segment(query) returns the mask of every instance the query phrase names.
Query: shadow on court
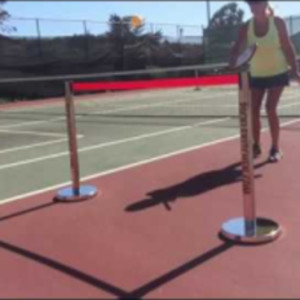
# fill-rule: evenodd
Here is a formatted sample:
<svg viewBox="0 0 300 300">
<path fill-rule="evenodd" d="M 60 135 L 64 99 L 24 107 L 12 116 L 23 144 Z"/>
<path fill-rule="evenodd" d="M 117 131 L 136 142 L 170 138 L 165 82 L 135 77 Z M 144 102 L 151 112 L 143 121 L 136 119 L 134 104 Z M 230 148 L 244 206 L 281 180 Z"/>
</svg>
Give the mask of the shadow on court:
<svg viewBox="0 0 300 300">
<path fill-rule="evenodd" d="M 43 209 L 48 208 L 56 204 L 56 202 L 51 202 L 47 203 L 33 207 L 17 212 L 5 216 L 1 216 L 0 218 L 0 222 L 6 221 L 16 217 L 19 217 L 25 215 L 29 213 L 35 212 Z"/>
<path fill-rule="evenodd" d="M 61 202 L 63 201 L 58 201 L 58 200 L 54 198 L 51 202 L 46 203 L 29 208 L 7 215 L 3 216 L 0 217 L 0 222 L 6 221 L 14 218 L 23 216 L 27 214 L 39 211 L 43 209 L 49 208 L 55 205 L 67 205 L 71 204 L 73 205 L 77 203 L 80 203 L 87 200 L 72 201 L 68 202 L 68 201 Z"/>
<path fill-rule="evenodd" d="M 242 176 L 241 163 L 237 162 L 224 168 L 211 171 L 200 174 L 185 181 L 168 187 L 151 191 L 147 193 L 148 198 L 139 201 L 130 205 L 124 209 L 128 212 L 134 212 L 146 209 L 158 205 L 163 204 L 167 210 L 172 210 L 169 202 L 173 202 L 178 199 L 199 195 L 220 187 L 242 181 Z M 261 168 L 269 162 L 264 161 L 258 164 L 255 164 L 255 169 Z M 262 177 L 262 174 L 257 174 L 253 177 L 258 178 Z"/>
<path fill-rule="evenodd" d="M 92 286 L 108 293 L 120 299 L 139 299 L 156 289 L 181 276 L 195 268 L 198 267 L 212 259 L 220 255 L 234 246 L 234 244 L 230 242 L 224 242 L 219 245 L 173 269 L 145 284 L 132 291 L 127 291 L 108 282 L 86 273 L 76 268 L 42 255 L 4 241 L 0 241 L 0 249 L 8 251 L 14 254 L 43 265 L 48 268 L 53 269 L 79 281 Z"/>
</svg>

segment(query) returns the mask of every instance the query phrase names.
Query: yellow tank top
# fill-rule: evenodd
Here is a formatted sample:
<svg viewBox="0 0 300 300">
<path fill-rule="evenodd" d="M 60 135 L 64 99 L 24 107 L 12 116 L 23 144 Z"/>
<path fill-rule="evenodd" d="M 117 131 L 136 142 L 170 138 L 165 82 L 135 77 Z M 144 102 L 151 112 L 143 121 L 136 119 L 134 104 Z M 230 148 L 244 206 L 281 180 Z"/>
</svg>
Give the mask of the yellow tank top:
<svg viewBox="0 0 300 300">
<path fill-rule="evenodd" d="M 255 77 L 265 77 L 277 75 L 288 71 L 288 65 L 284 54 L 280 44 L 279 34 L 278 33 L 273 16 L 269 16 L 269 27 L 268 31 L 266 35 L 262 37 L 257 37 L 255 34 L 254 23 L 254 19 L 252 18 L 249 23 L 247 37 L 247 42 L 248 46 L 252 44 L 256 43 L 258 47 L 256 52 L 250 63 L 250 74 Z"/>
</svg>

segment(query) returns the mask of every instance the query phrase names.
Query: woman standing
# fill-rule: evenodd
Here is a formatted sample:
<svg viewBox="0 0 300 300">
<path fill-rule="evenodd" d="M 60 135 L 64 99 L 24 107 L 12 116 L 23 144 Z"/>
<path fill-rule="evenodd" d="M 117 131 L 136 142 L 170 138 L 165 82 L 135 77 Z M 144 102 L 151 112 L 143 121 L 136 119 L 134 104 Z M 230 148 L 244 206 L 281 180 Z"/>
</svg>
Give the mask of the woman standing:
<svg viewBox="0 0 300 300">
<path fill-rule="evenodd" d="M 297 65 L 295 51 L 287 32 L 286 26 L 283 19 L 274 15 L 273 11 L 267 1 L 245 1 L 249 4 L 253 17 L 248 22 L 242 25 L 239 31 L 238 39 L 233 48 L 230 63 L 232 66 L 242 49 L 253 44 L 257 44 L 257 50 L 250 63 L 250 85 L 252 97 L 253 135 L 254 144 L 253 149 L 254 157 L 261 155 L 260 136 L 261 127 L 260 116 L 260 112 L 264 96 L 266 95 L 266 109 L 271 135 L 272 144 L 270 148 L 269 157 L 269 162 L 278 162 L 282 157 L 282 153 L 279 146 L 279 135 L 280 131 L 279 118 L 277 114 L 277 107 L 281 96 L 285 86 L 289 85 L 289 68 L 294 77 L 300 82 L 300 77 Z"/>
</svg>

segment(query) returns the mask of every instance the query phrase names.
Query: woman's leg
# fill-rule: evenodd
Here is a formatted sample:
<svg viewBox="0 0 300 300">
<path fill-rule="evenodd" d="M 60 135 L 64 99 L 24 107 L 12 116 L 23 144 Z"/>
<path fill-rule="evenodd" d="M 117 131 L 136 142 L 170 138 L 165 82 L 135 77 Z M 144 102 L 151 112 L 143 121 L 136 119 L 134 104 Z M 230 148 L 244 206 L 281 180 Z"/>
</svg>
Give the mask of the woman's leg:
<svg viewBox="0 0 300 300">
<path fill-rule="evenodd" d="M 283 91 L 284 87 L 275 87 L 269 89 L 266 102 L 266 110 L 268 118 L 270 130 L 271 132 L 272 145 L 272 149 L 280 150 L 279 149 L 279 135 L 280 127 L 279 118 L 277 114 L 277 108 L 280 98 L 281 95 Z"/>
<path fill-rule="evenodd" d="M 261 127 L 260 114 L 261 107 L 264 95 L 266 90 L 264 89 L 255 89 L 255 88 L 251 90 L 252 110 L 252 123 L 253 137 L 254 145 L 260 145 L 260 131 Z"/>
</svg>

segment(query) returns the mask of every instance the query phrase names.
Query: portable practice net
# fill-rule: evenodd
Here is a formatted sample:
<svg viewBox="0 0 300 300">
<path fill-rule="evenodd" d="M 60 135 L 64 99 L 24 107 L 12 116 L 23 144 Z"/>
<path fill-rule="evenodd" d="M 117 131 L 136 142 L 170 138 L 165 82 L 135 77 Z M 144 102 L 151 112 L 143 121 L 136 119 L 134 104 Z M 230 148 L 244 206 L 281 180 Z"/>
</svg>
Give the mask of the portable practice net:
<svg viewBox="0 0 300 300">
<path fill-rule="evenodd" d="M 53 84 L 64 83 L 65 91 L 65 102 L 67 125 L 69 141 L 72 186 L 58 192 L 56 199 L 66 201 L 73 200 L 77 201 L 95 196 L 98 191 L 94 186 L 80 186 L 80 178 L 77 145 L 76 122 L 83 122 L 88 119 L 95 124 L 105 119 L 112 123 L 121 123 L 128 119 L 140 126 L 146 121 L 147 125 L 160 123 L 165 126 L 179 126 L 186 125 L 190 128 L 205 124 L 197 119 L 218 117 L 219 126 L 226 126 L 225 121 L 235 121 L 228 126 L 237 126 L 242 123 L 241 103 L 243 102 L 241 95 L 245 94 L 249 99 L 249 92 L 241 91 L 241 84 L 237 90 L 240 77 L 227 68 L 226 64 L 217 64 L 219 65 L 189 66 L 164 69 L 140 70 L 125 72 L 114 72 L 97 74 L 77 75 L 69 75 L 54 77 L 5 79 L 0 81 L 1 88 L 7 89 L 27 84 L 31 84 L 33 88 L 49 87 Z M 280 108 L 280 116 L 284 118 L 300 118 L 297 91 L 293 83 L 291 88 L 286 90 Z M 1 112 L 4 116 L 13 118 L 18 116 L 28 117 L 36 113 L 29 110 L 17 111 L 10 110 Z M 59 119 L 59 105 L 50 106 L 50 110 L 45 110 L 43 114 L 56 115 Z M 250 235 L 245 240 L 252 240 L 252 234 L 257 234 L 252 229 Z M 249 80 L 244 70 L 242 77 L 244 81 Z M 244 149 L 249 150 L 250 141 Z M 242 127 L 241 132 L 241 138 L 245 131 Z M 249 112 L 249 102 L 245 101 Z M 251 157 L 251 151 L 247 153 L 247 157 Z M 209 120 L 210 125 L 217 122 Z M 243 219 L 239 219 L 239 223 L 243 224 Z M 248 125 L 247 133 L 252 127 Z M 253 220 L 248 224 L 256 224 Z M 249 160 L 248 166 L 252 165 Z"/>
<path fill-rule="evenodd" d="M 198 65 L 117 72 L 108 72 L 96 74 L 77 74 L 61 76 L 32 77 L 4 79 L 0 79 L 0 90 L 4 100 L 11 99 L 15 101 L 33 98 L 42 104 L 41 96 L 54 95 L 58 96 L 64 94 L 64 82 L 69 81 L 75 97 L 76 114 L 87 117 L 97 115 L 107 119 L 108 117 L 121 119 L 123 115 L 127 120 L 131 117 L 136 120 L 140 116 L 144 118 L 158 118 L 162 120 L 165 116 L 165 122 L 173 118 L 201 118 L 226 116 L 236 118 L 238 113 L 236 88 L 238 79 L 236 74 L 226 68 L 226 64 L 215 64 L 213 65 Z M 300 104 L 296 85 L 292 83 L 290 87 L 286 89 L 280 102 L 278 113 L 282 118 L 291 118 L 300 117 Z M 21 112 L 8 111 L 2 112 L 3 117 L 29 115 L 34 118 L 36 113 L 29 108 Z M 64 115 L 64 111 L 56 107 L 43 110 L 44 115 Z M 266 116 L 264 108 L 261 115 Z"/>
</svg>

